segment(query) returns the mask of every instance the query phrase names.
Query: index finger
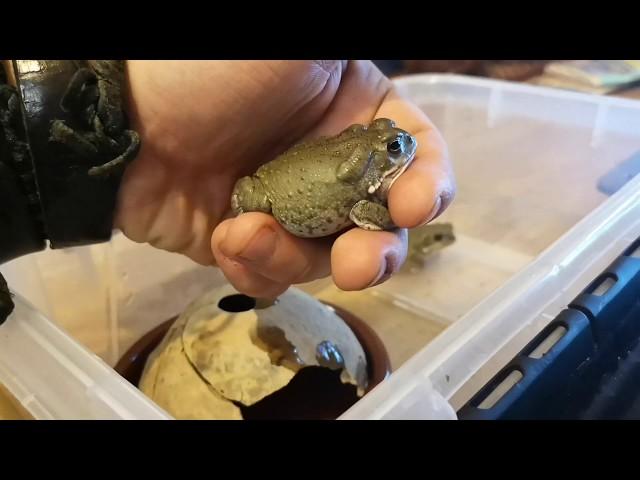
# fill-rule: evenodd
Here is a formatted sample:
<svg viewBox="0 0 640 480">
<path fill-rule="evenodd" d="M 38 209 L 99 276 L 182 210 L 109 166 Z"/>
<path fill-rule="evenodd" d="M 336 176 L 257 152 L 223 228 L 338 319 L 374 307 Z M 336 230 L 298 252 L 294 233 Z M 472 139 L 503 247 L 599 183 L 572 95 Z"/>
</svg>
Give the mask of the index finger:
<svg viewBox="0 0 640 480">
<path fill-rule="evenodd" d="M 388 207 L 395 224 L 403 228 L 413 228 L 431 221 L 444 211 L 453 200 L 456 189 L 453 170 L 446 145 L 440 133 L 424 112 L 418 107 L 401 96 L 394 87 L 388 94 L 378 110 L 376 118 L 384 117 L 394 119 L 398 127 L 409 132 L 416 138 L 418 145 L 415 158 L 410 166 L 394 183 L 389 193 Z"/>
</svg>

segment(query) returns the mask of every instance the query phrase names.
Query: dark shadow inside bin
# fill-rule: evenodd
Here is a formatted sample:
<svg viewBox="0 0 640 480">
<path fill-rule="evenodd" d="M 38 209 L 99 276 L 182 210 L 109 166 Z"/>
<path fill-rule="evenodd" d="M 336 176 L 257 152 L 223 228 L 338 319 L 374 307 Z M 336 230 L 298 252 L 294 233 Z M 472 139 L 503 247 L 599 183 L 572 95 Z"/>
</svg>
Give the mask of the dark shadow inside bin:
<svg viewBox="0 0 640 480">
<path fill-rule="evenodd" d="M 359 400 L 355 386 L 340 382 L 340 372 L 318 367 L 306 367 L 299 371 L 288 385 L 249 407 L 236 404 L 240 409 L 245 420 L 267 419 L 276 420 L 296 419 L 303 420 L 325 420 L 337 418 Z M 367 357 L 369 380 L 368 392 L 387 377 L 391 371 L 390 359 L 382 342 L 375 332 L 362 320 L 337 306 L 324 302 L 334 309 L 336 313 L 350 328 L 362 346 Z M 116 365 L 115 370 L 137 388 L 148 357 L 159 344 L 178 317 L 174 317 L 156 327 L 141 338 L 127 351 Z M 232 312 L 241 312 L 255 308 L 256 303 L 255 299 L 242 295 L 232 295 L 222 299 L 219 304 L 221 309 Z"/>
</svg>

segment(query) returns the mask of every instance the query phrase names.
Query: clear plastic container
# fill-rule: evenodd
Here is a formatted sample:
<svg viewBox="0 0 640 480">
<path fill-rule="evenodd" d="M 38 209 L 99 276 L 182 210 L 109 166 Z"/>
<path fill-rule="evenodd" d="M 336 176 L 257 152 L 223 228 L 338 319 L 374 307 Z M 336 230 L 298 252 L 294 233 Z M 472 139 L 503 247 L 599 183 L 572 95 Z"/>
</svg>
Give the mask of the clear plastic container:
<svg viewBox="0 0 640 480">
<path fill-rule="evenodd" d="M 640 178 L 635 178 L 610 198 L 597 188 L 602 178 L 640 150 L 640 102 L 598 97 L 508 83 L 447 76 L 419 76 L 398 80 L 399 87 L 428 113 L 446 137 L 456 169 L 459 186 L 456 202 L 439 220 L 453 222 L 459 241 L 428 262 L 421 274 L 400 275 L 367 294 L 381 293 L 421 311 L 426 321 L 451 323 L 383 383 L 345 414 L 342 418 L 447 418 L 452 411 L 440 408 L 445 400 L 457 409 L 522 347 L 551 320 L 618 255 L 640 236 Z M 414 333 L 408 328 L 407 339 Z"/>
<path fill-rule="evenodd" d="M 355 405 L 343 418 L 455 418 L 455 410 L 551 319 L 612 260 L 640 235 L 640 178 L 633 179 L 611 197 L 597 189 L 600 179 L 640 150 L 640 102 L 488 80 L 444 75 L 422 75 L 396 79 L 396 85 L 428 114 L 447 139 L 456 172 L 459 193 L 452 207 L 437 221 L 453 223 L 458 241 L 428 260 L 418 273 L 404 272 L 383 285 L 363 292 L 340 292 L 327 280 L 304 285 L 305 290 L 340 305 L 369 322 L 387 345 L 395 373 Z M 225 282 L 218 270 L 197 266 L 185 258 L 136 244 L 117 234 L 110 244 L 35 254 L 2 267 L 13 289 L 21 293 L 70 335 L 112 365 L 133 342 L 156 325 L 173 316 L 204 291 Z M 108 393 L 121 389 L 134 396 L 138 393 L 113 373 Z M 145 417 L 143 403 L 119 417 Z"/>
<path fill-rule="evenodd" d="M 115 373 L 112 368 L 88 350 L 80 345 L 37 311 L 20 296 L 16 295 L 14 312 L 0 329 L 0 418 L 9 419 L 168 419 L 168 415 Z"/>
</svg>

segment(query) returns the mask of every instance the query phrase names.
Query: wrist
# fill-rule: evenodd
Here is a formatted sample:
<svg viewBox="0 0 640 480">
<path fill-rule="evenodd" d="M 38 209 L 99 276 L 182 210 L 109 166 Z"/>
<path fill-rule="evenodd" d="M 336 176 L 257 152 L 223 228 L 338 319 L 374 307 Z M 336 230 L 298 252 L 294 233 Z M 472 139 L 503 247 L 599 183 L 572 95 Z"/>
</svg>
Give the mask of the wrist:
<svg viewBox="0 0 640 480">
<path fill-rule="evenodd" d="M 22 101 L 24 121 L 35 173 L 45 233 L 53 249 L 108 241 L 111 237 L 116 199 L 122 173 L 129 159 L 137 154 L 137 135 L 129 130 L 122 106 L 123 75 L 121 62 L 89 61 L 40 61 L 15 60 L 13 70 Z"/>
<path fill-rule="evenodd" d="M 0 263 L 30 253 L 43 249 L 45 245 L 45 238 L 41 218 L 41 212 L 28 142 L 23 123 L 20 98 L 13 81 L 12 69 L 4 62 L 0 66 L 0 229 Z"/>
<path fill-rule="evenodd" d="M 121 176 L 128 162 L 137 155 L 139 144 L 137 133 L 129 129 L 123 105 L 124 72 L 121 61 L 77 61 L 13 60 L 0 63 L 0 180 L 0 263 L 44 248 L 47 239 L 53 248 L 99 243 L 110 239 Z M 0 325 L 14 308 L 9 289 L 0 273 Z"/>
</svg>

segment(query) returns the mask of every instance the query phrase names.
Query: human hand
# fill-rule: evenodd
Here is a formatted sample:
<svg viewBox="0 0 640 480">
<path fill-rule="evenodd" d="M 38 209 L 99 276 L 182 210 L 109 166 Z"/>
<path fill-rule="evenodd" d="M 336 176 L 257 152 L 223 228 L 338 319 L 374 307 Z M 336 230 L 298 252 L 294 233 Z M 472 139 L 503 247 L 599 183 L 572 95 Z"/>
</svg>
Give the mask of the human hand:
<svg viewBox="0 0 640 480">
<path fill-rule="evenodd" d="M 235 288 L 249 295 L 266 297 L 279 295 L 290 286 L 332 274 L 337 287 L 347 290 L 358 290 L 383 281 L 399 269 L 406 256 L 408 229 L 434 219 L 451 203 L 456 189 L 445 143 L 424 112 L 397 94 L 391 82 L 369 61 L 252 61 L 136 62 L 128 62 L 130 118 L 142 138 L 142 150 L 126 172 L 120 191 L 117 225 L 130 239 L 181 253 L 204 265 L 218 265 Z M 380 116 L 394 119 L 397 126 L 412 133 L 418 141 L 418 152 L 409 169 L 394 183 L 389 195 L 389 210 L 398 230 L 391 232 L 367 231 L 355 228 L 329 239 L 302 239 L 287 233 L 270 214 L 249 213 L 233 218 L 229 208 L 230 194 L 237 179 L 252 172 L 298 141 L 337 133 L 352 123 L 367 123 Z"/>
</svg>

